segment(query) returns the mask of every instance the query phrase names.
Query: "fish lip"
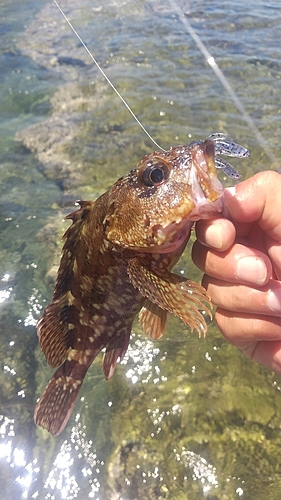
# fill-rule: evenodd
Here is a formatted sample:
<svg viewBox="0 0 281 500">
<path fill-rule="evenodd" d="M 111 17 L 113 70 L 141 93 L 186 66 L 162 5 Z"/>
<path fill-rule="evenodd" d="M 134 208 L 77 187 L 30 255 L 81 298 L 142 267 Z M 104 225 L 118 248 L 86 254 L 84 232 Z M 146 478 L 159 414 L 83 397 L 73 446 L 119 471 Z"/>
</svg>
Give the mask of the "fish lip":
<svg viewBox="0 0 281 500">
<path fill-rule="evenodd" d="M 223 193 L 224 188 L 217 176 L 217 171 L 215 161 L 215 145 L 214 141 L 210 139 L 206 139 L 204 142 L 195 144 L 191 155 L 191 159 L 190 172 L 193 177 L 193 183 L 195 184 L 199 182 L 200 186 L 205 197 L 208 202 L 216 201 Z"/>
<path fill-rule="evenodd" d="M 195 221 L 212 217 L 214 215 L 223 211 L 223 204 L 222 197 L 224 190 L 224 188 L 217 176 L 217 172 L 215 162 L 215 145 L 214 141 L 210 139 L 206 139 L 204 142 L 194 143 L 191 155 L 190 165 L 188 178 L 188 182 L 192 187 L 191 192 L 191 196 L 194 203 L 194 208 L 189 215 L 189 219 Z"/>
<path fill-rule="evenodd" d="M 188 241 L 193 223 L 201 219 L 208 219 L 215 215 L 223 212 L 224 205 L 222 196 L 224 191 L 224 187 L 217 177 L 217 171 L 215 163 L 215 145 L 214 141 L 210 139 L 206 139 L 203 143 L 202 141 L 193 144 L 192 147 L 190 162 L 188 169 L 188 185 L 192 188 L 190 193 L 194 206 L 186 218 L 185 216 L 182 221 L 178 222 L 173 221 L 164 228 L 159 226 L 157 230 L 165 235 L 164 243 L 154 250 L 160 253 L 171 252 L 177 250 L 183 243 Z M 172 236 L 167 238 L 167 234 Z"/>
</svg>

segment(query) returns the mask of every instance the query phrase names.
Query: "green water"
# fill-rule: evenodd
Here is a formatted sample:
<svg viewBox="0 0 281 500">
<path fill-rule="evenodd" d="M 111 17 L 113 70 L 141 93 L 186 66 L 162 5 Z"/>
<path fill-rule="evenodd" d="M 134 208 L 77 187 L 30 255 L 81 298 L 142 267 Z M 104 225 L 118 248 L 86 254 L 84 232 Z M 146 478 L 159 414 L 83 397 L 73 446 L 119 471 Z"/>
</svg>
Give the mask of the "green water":
<svg viewBox="0 0 281 500">
<path fill-rule="evenodd" d="M 0 281 L 0 499 L 77 499 L 114 500 L 173 499 L 278 500 L 281 494 L 280 423 L 280 378 L 259 365 L 252 364 L 224 340 L 214 325 L 210 325 L 206 339 L 199 339 L 179 321 L 172 317 L 166 336 L 155 344 L 143 337 L 136 322 L 129 352 L 109 383 L 103 379 L 100 358 L 92 366 L 82 387 L 81 394 L 67 428 L 60 437 L 54 438 L 33 424 L 34 406 L 52 373 L 39 349 L 35 329 L 36 321 L 51 297 L 61 246 L 61 236 L 66 227 L 61 219 L 73 209 L 75 199 L 95 199 L 144 155 L 156 148 L 144 134 L 98 72 L 52 2 L 12 1 L 0 3 L 0 115 L 0 190 Z M 188 33 L 167 2 L 108 2 L 64 0 L 61 4 L 100 63 L 150 133 L 164 148 L 208 136 L 211 132 L 222 131 L 252 151 L 250 159 L 232 162 L 244 178 L 266 168 L 274 168 L 272 157 L 280 161 L 281 88 L 280 81 L 280 4 L 276 1 L 217 2 L 211 1 L 177 2 L 184 12 L 189 11 L 189 21 L 219 65 L 270 149 L 270 158 L 258 136 L 238 110 Z M 200 281 L 200 273 L 191 265 L 188 249 L 175 270 Z"/>
</svg>

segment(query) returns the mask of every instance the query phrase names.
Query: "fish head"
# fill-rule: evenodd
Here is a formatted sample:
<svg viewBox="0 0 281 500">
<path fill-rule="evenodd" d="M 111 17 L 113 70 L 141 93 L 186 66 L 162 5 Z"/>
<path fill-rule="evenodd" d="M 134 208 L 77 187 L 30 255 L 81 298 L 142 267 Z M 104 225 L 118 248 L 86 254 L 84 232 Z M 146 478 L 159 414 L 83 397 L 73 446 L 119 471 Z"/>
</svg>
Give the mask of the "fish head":
<svg viewBox="0 0 281 500">
<path fill-rule="evenodd" d="M 168 152 L 154 152 L 142 158 L 130 173 L 116 182 L 109 192 L 109 204 L 110 208 L 105 221 L 107 239 L 113 243 L 122 247 L 134 249 L 138 251 L 164 253 L 174 251 L 188 238 L 194 221 L 205 218 L 209 218 L 222 211 L 223 205 L 222 201 L 223 187 L 217 176 L 215 161 L 215 144 L 213 140 L 207 139 L 203 141 L 197 141 L 185 146 L 172 147 Z"/>
</svg>

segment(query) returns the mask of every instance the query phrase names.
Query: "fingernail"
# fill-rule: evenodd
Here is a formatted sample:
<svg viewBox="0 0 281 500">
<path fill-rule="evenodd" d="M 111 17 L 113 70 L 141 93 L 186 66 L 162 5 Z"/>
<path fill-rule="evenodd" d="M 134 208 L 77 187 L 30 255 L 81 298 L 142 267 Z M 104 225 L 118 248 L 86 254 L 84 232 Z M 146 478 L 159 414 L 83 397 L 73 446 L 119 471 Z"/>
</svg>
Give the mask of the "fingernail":
<svg viewBox="0 0 281 500">
<path fill-rule="evenodd" d="M 267 268 L 263 260 L 258 257 L 252 256 L 248 256 L 246 257 L 242 257 L 238 260 L 237 265 L 236 271 L 237 273 L 237 277 L 244 281 L 247 281 L 254 284 L 262 285 L 266 282 L 267 278 Z"/>
<path fill-rule="evenodd" d="M 234 197 L 236 193 L 236 186 L 232 186 L 232 187 L 225 188 L 224 193 L 224 198 L 226 199 L 230 199 Z"/>
<path fill-rule="evenodd" d="M 268 293 L 267 302 L 268 306 L 272 311 L 281 312 L 281 289 L 277 289 L 273 290 L 270 290 Z"/>
<path fill-rule="evenodd" d="M 232 186 L 234 187 L 226 188 L 224 191 L 224 202 L 225 206 L 229 212 L 235 214 L 237 207 L 237 199 L 236 186 Z"/>
<path fill-rule="evenodd" d="M 205 234 L 205 240 L 207 245 L 213 248 L 218 249 L 222 248 L 222 236 L 221 232 L 222 230 L 220 224 L 213 223 L 213 224 L 206 229 Z"/>
</svg>

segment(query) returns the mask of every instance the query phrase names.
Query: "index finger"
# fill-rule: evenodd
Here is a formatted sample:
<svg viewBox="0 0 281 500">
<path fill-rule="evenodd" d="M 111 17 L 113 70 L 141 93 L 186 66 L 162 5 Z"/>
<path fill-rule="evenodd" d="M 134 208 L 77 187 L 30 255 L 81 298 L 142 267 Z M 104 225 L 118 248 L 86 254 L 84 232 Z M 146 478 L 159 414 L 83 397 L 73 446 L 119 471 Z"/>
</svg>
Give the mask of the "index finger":
<svg viewBox="0 0 281 500">
<path fill-rule="evenodd" d="M 217 250 L 223 252 L 230 248 L 234 242 L 236 234 L 235 226 L 228 219 L 222 218 L 216 218 L 211 220 L 203 219 L 197 222 L 195 228 L 196 232 L 196 236 L 199 242 L 203 245 Z"/>
</svg>

